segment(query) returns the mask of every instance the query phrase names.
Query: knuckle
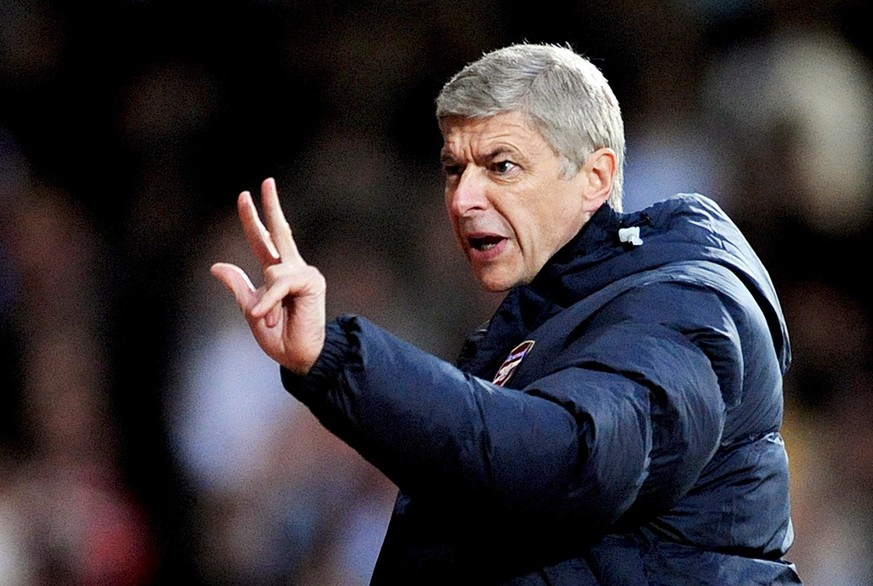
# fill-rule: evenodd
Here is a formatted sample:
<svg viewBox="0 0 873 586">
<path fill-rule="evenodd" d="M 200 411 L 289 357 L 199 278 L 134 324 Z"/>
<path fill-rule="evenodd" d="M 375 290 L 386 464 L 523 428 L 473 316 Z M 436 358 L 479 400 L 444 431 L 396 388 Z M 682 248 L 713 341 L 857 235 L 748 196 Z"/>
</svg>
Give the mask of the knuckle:
<svg viewBox="0 0 873 586">
<path fill-rule="evenodd" d="M 293 232 L 290 224 L 286 221 L 280 221 L 277 227 L 277 231 L 279 231 L 285 236 L 292 236 Z"/>
<path fill-rule="evenodd" d="M 313 266 L 308 264 L 296 265 L 291 263 L 283 262 L 281 263 L 272 265 L 264 269 L 264 275 L 267 286 L 271 288 L 277 286 L 281 287 L 285 286 L 293 288 L 305 287 L 307 288 L 324 289 L 326 280 L 320 270 Z"/>
<path fill-rule="evenodd" d="M 306 265 L 305 269 L 307 277 L 315 281 L 322 282 L 326 280 L 320 270 L 316 267 L 311 265 Z"/>
<path fill-rule="evenodd" d="M 280 262 L 269 266 L 264 269 L 264 273 L 265 279 L 269 282 L 273 282 L 279 279 L 285 271 L 283 266 Z"/>
</svg>

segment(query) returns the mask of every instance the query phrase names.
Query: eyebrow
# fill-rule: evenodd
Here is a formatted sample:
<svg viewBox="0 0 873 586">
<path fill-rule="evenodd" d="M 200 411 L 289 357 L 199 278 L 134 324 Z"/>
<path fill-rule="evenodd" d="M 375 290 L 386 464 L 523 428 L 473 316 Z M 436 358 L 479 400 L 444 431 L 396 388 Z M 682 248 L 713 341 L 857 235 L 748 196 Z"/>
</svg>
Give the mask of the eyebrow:
<svg viewBox="0 0 873 586">
<path fill-rule="evenodd" d="M 482 158 L 487 161 L 492 161 L 504 155 L 520 156 L 517 150 L 509 147 L 501 146 L 489 152 Z M 440 163 L 443 164 L 457 163 L 458 159 L 453 156 L 450 152 L 443 150 L 440 155 Z"/>
<path fill-rule="evenodd" d="M 518 152 L 517 150 L 509 147 L 501 146 L 496 148 L 490 152 L 485 156 L 486 160 L 492 161 L 495 159 L 507 154 L 517 156 Z"/>
</svg>

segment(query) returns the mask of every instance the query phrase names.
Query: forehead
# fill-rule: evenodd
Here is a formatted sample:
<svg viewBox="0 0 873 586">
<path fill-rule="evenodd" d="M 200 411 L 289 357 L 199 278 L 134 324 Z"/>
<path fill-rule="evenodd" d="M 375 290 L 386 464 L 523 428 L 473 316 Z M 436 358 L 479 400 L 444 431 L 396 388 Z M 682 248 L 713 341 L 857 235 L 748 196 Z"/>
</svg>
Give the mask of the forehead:
<svg viewBox="0 0 873 586">
<path fill-rule="evenodd" d="M 473 157 L 498 150 L 513 150 L 521 153 L 538 151 L 544 149 L 550 150 L 546 142 L 524 114 L 517 112 L 507 112 L 484 118 L 447 117 L 439 123 L 444 142 L 442 151 L 444 156 L 450 155 L 456 157 L 469 156 Z"/>
</svg>

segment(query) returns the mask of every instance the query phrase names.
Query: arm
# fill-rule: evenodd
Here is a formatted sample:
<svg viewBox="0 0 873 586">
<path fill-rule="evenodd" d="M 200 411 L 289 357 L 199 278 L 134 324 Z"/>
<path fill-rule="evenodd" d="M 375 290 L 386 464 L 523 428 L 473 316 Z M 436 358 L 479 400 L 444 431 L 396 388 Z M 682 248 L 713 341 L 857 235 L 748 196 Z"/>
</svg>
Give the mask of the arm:
<svg viewBox="0 0 873 586">
<path fill-rule="evenodd" d="M 595 339 L 586 338 L 554 361 L 561 366 L 521 391 L 493 386 L 407 344 L 361 318 L 343 318 L 332 324 L 323 354 L 306 378 L 283 372 L 285 386 L 314 412 L 323 424 L 378 467 L 407 494 L 467 502 L 480 509 L 557 518 L 575 517 L 593 531 L 605 528 L 630 509 L 653 474 L 653 459 L 657 459 L 659 484 L 650 491 L 662 502 L 687 489 L 719 441 L 722 410 L 715 378 L 704 355 L 671 330 L 606 329 Z M 617 371 L 603 364 L 602 354 L 611 355 L 614 344 L 620 344 L 629 360 L 643 363 L 636 373 Z M 687 427 L 700 434 L 686 450 L 680 441 L 668 443 Z M 676 372 L 695 372 L 693 377 L 677 377 Z M 654 356 L 659 367 L 650 368 Z M 674 427 L 663 428 L 661 419 Z"/>
<path fill-rule="evenodd" d="M 308 407 L 328 429 L 355 448 L 408 494 L 488 502 L 500 507 L 536 506 L 528 500 L 532 494 L 555 494 L 564 488 L 550 485 L 561 475 L 552 467 L 577 460 L 576 424 L 566 410 L 550 401 L 528 396 L 515 390 L 502 388 L 470 375 L 396 337 L 361 317 L 343 316 L 330 324 L 323 353 L 305 378 L 282 369 L 284 386 Z M 519 490 L 515 497 L 499 492 L 512 486 Z"/>
</svg>

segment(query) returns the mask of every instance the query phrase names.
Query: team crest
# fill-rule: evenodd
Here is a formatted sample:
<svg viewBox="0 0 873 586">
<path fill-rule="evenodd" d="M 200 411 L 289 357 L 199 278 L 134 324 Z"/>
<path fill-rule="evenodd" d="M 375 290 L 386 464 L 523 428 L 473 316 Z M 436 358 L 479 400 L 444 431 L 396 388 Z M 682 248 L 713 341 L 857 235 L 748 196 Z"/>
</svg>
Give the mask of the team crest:
<svg viewBox="0 0 873 586">
<path fill-rule="evenodd" d="M 530 351 L 535 344 L 535 340 L 526 340 L 515 347 L 510 353 L 498 370 L 492 382 L 499 386 L 503 386 L 510 378 L 523 359 Z"/>
</svg>

